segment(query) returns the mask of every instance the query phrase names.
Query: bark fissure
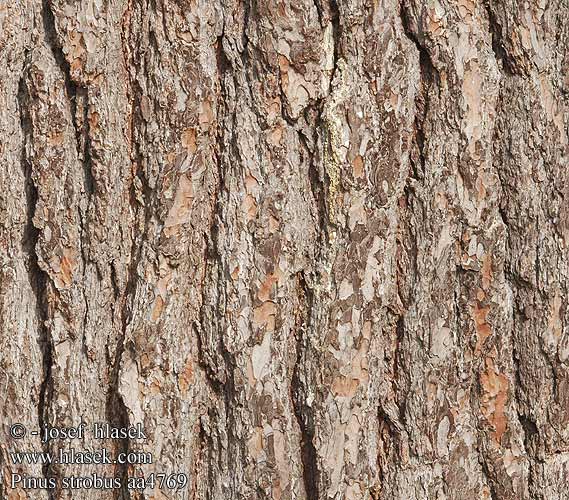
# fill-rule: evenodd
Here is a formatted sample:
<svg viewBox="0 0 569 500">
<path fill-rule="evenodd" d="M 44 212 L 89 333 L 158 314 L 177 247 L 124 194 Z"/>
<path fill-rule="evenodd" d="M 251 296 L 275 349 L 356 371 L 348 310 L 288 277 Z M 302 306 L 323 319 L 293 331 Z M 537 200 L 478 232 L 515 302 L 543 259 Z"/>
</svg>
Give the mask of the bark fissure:
<svg viewBox="0 0 569 500">
<path fill-rule="evenodd" d="M 128 427 L 130 420 L 129 411 L 120 390 L 120 380 L 121 370 L 127 346 L 128 329 L 133 319 L 133 303 L 136 294 L 138 279 L 138 267 L 143 257 L 144 241 L 147 239 L 150 221 L 152 217 L 151 196 L 152 191 L 140 169 L 142 164 L 143 158 L 138 147 L 137 130 L 137 118 L 142 119 L 136 112 L 135 103 L 140 96 L 134 92 L 135 84 L 129 72 L 129 79 L 128 92 L 130 111 L 130 133 L 129 142 L 131 161 L 136 165 L 132 170 L 133 179 L 129 191 L 129 201 L 134 213 L 133 221 L 139 221 L 142 212 L 144 219 L 144 225 L 141 233 L 133 230 L 130 248 L 130 262 L 128 266 L 126 280 L 123 291 L 117 282 L 114 262 L 109 263 L 109 274 L 114 295 L 120 305 L 121 330 L 117 340 L 114 357 L 111 361 L 110 380 L 106 406 L 107 417 L 112 425 L 119 427 Z M 129 469 L 128 464 L 122 464 L 119 468 L 122 484 L 121 488 L 116 493 L 116 497 L 121 500 L 131 499 L 131 492 L 127 487 L 127 480 Z M 129 437 L 117 441 L 119 452 L 128 453 L 132 447 Z M 123 37 L 123 44 L 131 41 Z"/>
<path fill-rule="evenodd" d="M 539 430 L 535 422 L 520 407 L 520 400 L 523 394 L 523 388 L 516 330 L 518 330 L 515 305 L 512 312 L 513 329 L 512 342 L 513 392 L 515 416 L 523 434 L 523 446 L 528 459 L 527 487 L 530 493 L 533 489 L 533 479 L 536 461 L 540 461 L 537 451 L 539 444 Z M 512 257 L 511 252 L 511 233 L 515 230 L 511 225 L 506 203 L 509 193 L 504 189 L 508 184 L 501 167 L 501 162 L 496 163 L 496 156 L 500 153 L 505 154 L 504 150 L 494 147 L 492 153 L 492 167 L 495 171 L 500 184 L 500 198 L 497 203 L 497 215 L 504 228 L 504 278 L 516 304 L 519 288 L 531 288 L 532 284 L 520 276 L 514 274 L 511 268 Z M 482 5 L 487 15 L 492 49 L 501 77 L 500 85 L 495 107 L 497 116 L 503 115 L 508 112 L 504 107 L 505 94 L 507 87 L 506 82 L 521 74 L 518 70 L 514 61 L 510 59 L 504 46 L 502 28 L 489 1 L 484 1 Z M 493 144 L 500 144 L 499 130 L 495 129 L 492 139 Z M 539 265 L 536 261 L 536 283 L 538 278 Z M 555 367 L 550 363 L 555 379 Z M 547 358 L 547 352 L 542 354 Z"/>
<path fill-rule="evenodd" d="M 488 19 L 490 33 L 492 42 L 491 45 L 496 61 L 500 63 L 500 71 L 506 76 L 513 76 L 519 73 L 516 67 L 509 58 L 503 43 L 502 28 L 496 17 L 488 0 L 482 1 L 482 6 L 486 11 Z"/>
<path fill-rule="evenodd" d="M 215 264 L 222 266 L 217 246 L 218 221 L 221 216 L 220 211 L 222 207 L 221 202 L 221 194 L 223 190 L 225 176 L 223 168 L 223 160 L 226 148 L 224 141 L 223 126 L 227 114 L 225 77 L 232 65 L 226 56 L 223 46 L 225 25 L 221 34 L 217 38 L 216 65 L 219 89 L 219 100 L 217 114 L 217 126 L 215 138 L 215 147 L 213 151 L 217 173 L 217 178 L 211 198 L 211 214 L 208 226 L 209 230 L 205 237 L 204 253 L 203 257 L 204 269 L 201 285 L 199 322 L 194 322 L 194 329 L 197 333 L 196 337 L 198 353 L 198 361 L 206 376 L 208 383 L 213 391 L 219 396 L 223 394 L 223 383 L 213 368 L 211 359 L 204 352 L 203 325 L 208 322 L 205 304 L 205 296 L 208 277 L 214 270 Z"/>
<path fill-rule="evenodd" d="M 317 13 L 319 23 L 321 28 L 324 28 L 323 21 L 324 16 L 323 15 L 323 9 L 320 0 L 313 0 L 313 3 Z"/>
<path fill-rule="evenodd" d="M 298 134 L 300 143 L 307 155 L 309 184 L 313 200 L 316 207 L 316 214 L 318 222 L 317 228 L 318 236 L 317 253 L 321 251 L 323 246 L 329 239 L 329 230 L 331 223 L 328 215 L 326 195 L 326 189 L 320 174 L 316 160 L 315 153 L 313 150 L 313 146 L 309 145 L 307 139 L 301 130 Z M 321 116 L 322 111 L 318 112 Z M 319 116 L 318 120 L 321 120 Z"/>
<path fill-rule="evenodd" d="M 73 80 L 69 63 L 66 58 L 61 45 L 58 40 L 56 24 L 50 0 L 43 0 L 41 16 L 42 16 L 44 40 L 51 51 L 65 83 L 65 91 L 71 120 L 75 133 L 75 142 L 77 158 L 82 166 L 84 178 L 83 183 L 83 188 L 87 196 L 86 204 L 84 209 L 78 204 L 79 238 L 79 246 L 82 265 L 83 282 L 85 282 L 86 270 L 89 259 L 86 251 L 88 239 L 86 229 L 88 221 L 88 212 L 92 197 L 95 191 L 95 184 L 92 172 L 92 168 L 88 89 L 79 85 Z M 86 337 L 87 324 L 89 311 L 89 302 L 85 290 L 83 290 L 83 298 L 85 310 L 81 331 L 84 353 L 87 354 Z"/>
<path fill-rule="evenodd" d="M 495 473 L 489 469 L 488 461 L 485 457 L 485 455 L 481 449 L 480 451 L 480 444 L 478 441 L 477 453 L 480 466 L 485 479 L 489 489 L 490 496 L 490 500 L 499 500 L 500 497 L 496 489 L 495 482 Z"/>
<path fill-rule="evenodd" d="M 127 428 L 129 425 L 129 420 L 128 409 L 120 392 L 120 377 L 121 365 L 125 348 L 126 329 L 128 325 L 125 318 L 123 321 L 123 329 L 117 345 L 114 360 L 112 360 L 109 391 L 107 399 L 107 417 L 111 425 L 120 428 Z M 117 492 L 116 498 L 120 500 L 126 500 L 131 498 L 129 489 L 127 488 L 128 464 L 121 464 L 119 467 L 119 472 L 122 482 L 121 488 Z M 117 447 L 119 452 L 127 454 L 130 450 L 130 439 L 127 437 L 117 441 Z M 123 319 L 125 313 L 123 309 Z"/>
<path fill-rule="evenodd" d="M 145 183 L 144 188 L 144 207 L 145 219 L 144 230 L 141 235 L 133 235 L 130 254 L 131 260 L 128 269 L 127 279 L 122 299 L 121 315 L 122 327 L 117 342 L 114 359 L 111 366 L 110 387 L 107 400 L 107 415 L 111 423 L 117 427 L 128 427 L 130 420 L 128 408 L 120 391 L 120 376 L 124 354 L 126 350 L 126 341 L 128 333 L 128 328 L 133 319 L 133 304 L 137 289 L 139 265 L 143 257 L 144 242 L 147 237 L 151 214 L 149 204 L 145 201 L 150 199 L 150 187 Z M 122 487 L 117 493 L 119 499 L 131 499 L 131 493 L 127 486 L 127 480 L 129 467 L 127 463 L 120 466 L 122 481 Z M 121 452 L 128 453 L 132 447 L 128 436 L 118 441 Z M 137 205 L 137 214 L 141 207 Z"/>
<path fill-rule="evenodd" d="M 393 373 L 394 381 L 393 386 L 396 402 L 399 412 L 399 422 L 402 429 L 398 430 L 405 430 L 406 422 L 406 412 L 405 414 L 406 401 L 404 397 L 402 401 L 398 400 L 400 395 L 398 390 L 401 377 L 401 371 L 403 363 L 402 358 L 402 351 L 401 347 L 405 333 L 405 321 L 404 314 L 398 316 L 396 324 L 396 341 L 393 356 L 394 359 L 393 364 Z"/>
<path fill-rule="evenodd" d="M 77 157 L 82 162 L 85 179 L 84 186 L 88 195 L 88 205 L 95 190 L 95 184 L 92 172 L 92 164 L 89 125 L 89 106 L 88 89 L 80 85 L 72 78 L 70 64 L 66 58 L 58 38 L 56 23 L 50 0 L 43 0 L 42 11 L 43 30 L 45 42 L 50 49 L 59 68 L 65 83 L 66 96 L 68 101 L 71 119 L 75 132 Z M 80 105 L 82 112 L 81 120 L 79 123 L 79 115 Z"/>
<path fill-rule="evenodd" d="M 51 404 L 53 392 L 53 385 L 52 368 L 54 359 L 53 346 L 53 340 L 48 326 L 49 316 L 48 293 L 47 289 L 49 278 L 47 274 L 40 266 L 37 251 L 40 233 L 34 222 L 38 200 L 38 193 L 34 178 L 33 168 L 28 156 L 27 144 L 33 141 L 33 136 L 31 118 L 29 114 L 29 96 L 26 84 L 28 76 L 28 57 L 26 57 L 26 63 L 19 85 L 17 97 L 22 138 L 22 146 L 21 161 L 25 182 L 24 189 L 27 209 L 26 224 L 23 235 L 22 246 L 27 258 L 28 280 L 35 299 L 35 309 L 38 332 L 38 343 L 42 354 L 43 370 L 43 378 L 40 383 L 37 408 L 38 418 L 38 429 L 43 429 L 50 424 L 48 415 Z M 46 479 L 53 475 L 51 465 L 46 463 L 42 467 L 42 473 Z M 49 444 L 42 442 L 43 451 L 49 454 L 50 450 Z M 49 499 L 55 498 L 52 490 L 48 490 Z"/>
<path fill-rule="evenodd" d="M 431 56 L 427 48 L 421 43 L 411 27 L 410 14 L 404 3 L 401 2 L 399 14 L 404 34 L 407 38 L 416 48 L 419 56 L 419 69 L 420 73 L 419 84 L 419 91 L 415 99 L 414 137 L 413 141 L 416 146 L 417 158 L 412 154 L 410 156 L 410 163 L 413 170 L 413 177 L 418 180 L 423 179 L 426 169 L 427 141 L 424 126 L 430 111 L 431 95 L 432 89 L 437 88 L 439 84 L 440 78 L 437 70 L 432 61 Z"/>
<path fill-rule="evenodd" d="M 235 435 L 236 424 L 238 419 L 235 414 L 235 404 L 237 400 L 237 392 L 235 382 L 235 373 L 238 364 L 233 353 L 230 352 L 225 344 L 223 332 L 217 329 L 219 352 L 223 361 L 224 375 L 222 394 L 226 417 L 226 429 L 228 436 L 228 457 L 229 463 L 240 460 L 239 453 L 243 451 L 246 444 Z M 222 212 L 223 207 L 220 201 L 222 193 L 225 189 L 225 181 L 224 158 L 225 147 L 222 133 L 217 133 L 217 149 L 221 148 L 217 154 L 218 184 L 216 196 L 215 208 L 212 219 L 213 223 L 211 234 L 211 252 L 217 263 L 217 279 L 218 287 L 217 292 L 216 311 L 223 317 L 226 310 L 225 292 L 223 285 L 225 279 L 224 272 L 224 265 L 219 247 L 219 230 L 218 225 L 222 219 Z M 235 113 L 233 113 L 232 128 L 231 132 L 232 136 L 231 147 L 237 148 L 235 129 Z M 231 488 L 233 492 L 238 491 L 238 485 L 234 482 Z M 225 88 L 222 84 L 221 94 L 225 103 Z M 227 65 L 223 62 L 222 82 Z M 222 116 L 227 116 L 227 106 L 224 106 Z M 221 123 L 226 122 L 222 119 Z"/>
<path fill-rule="evenodd" d="M 213 154 L 216 171 L 216 180 L 211 198 L 211 213 L 204 251 L 204 273 L 201 286 L 201 292 L 199 321 L 194 324 L 197 333 L 198 363 L 204 372 L 206 381 L 221 404 L 222 409 L 210 409 L 216 413 L 212 418 L 224 420 L 227 439 L 221 446 L 225 448 L 227 464 L 240 463 L 245 455 L 245 442 L 235 433 L 239 419 L 237 410 L 239 394 L 235 379 L 235 374 L 239 364 L 235 355 L 225 343 L 223 331 L 220 325 L 226 315 L 226 291 L 224 287 L 228 275 L 220 246 L 221 221 L 224 217 L 224 200 L 227 194 L 226 177 L 230 171 L 230 164 L 226 160 L 233 153 L 234 158 L 240 158 L 240 154 L 237 118 L 238 114 L 237 105 L 230 110 L 228 100 L 232 90 L 227 78 L 232 78 L 235 88 L 239 88 L 238 73 L 235 64 L 240 65 L 245 76 L 246 92 L 251 96 L 250 78 L 248 66 L 248 52 L 252 48 L 247 34 L 250 12 L 253 7 L 250 2 L 245 2 L 242 34 L 243 46 L 239 53 L 237 61 L 232 61 L 224 49 L 225 31 L 225 21 L 221 34 L 217 39 L 216 67 L 218 82 L 217 124 Z M 208 282 L 215 282 L 214 303 L 207 304 L 205 298 Z M 232 496 L 240 489 L 236 479 L 232 477 L 231 482 L 225 486 Z M 208 306 L 213 308 L 215 316 L 219 319 L 212 326 L 208 310 Z M 205 346 L 212 343 L 216 345 L 215 360 Z M 220 453 L 218 467 L 223 468 L 224 461 Z M 213 444 L 213 439 L 208 434 L 208 441 Z M 206 327 L 210 332 L 203 331 Z"/>
<path fill-rule="evenodd" d="M 342 32 L 341 18 L 341 14 L 337 0 L 329 0 L 329 6 L 332 26 L 333 48 L 333 70 L 331 74 L 330 81 L 330 85 L 333 80 L 337 70 L 340 53 L 340 44 Z"/>
<path fill-rule="evenodd" d="M 304 484 L 307 500 L 319 500 L 319 477 L 320 477 L 316 447 L 314 442 L 315 428 L 314 412 L 307 400 L 309 396 L 309 376 L 306 370 L 308 366 L 307 359 L 310 352 L 308 334 L 311 330 L 314 301 L 314 291 L 308 286 L 303 271 L 297 274 L 297 288 L 299 292 L 299 311 L 295 329 L 296 343 L 296 359 L 293 370 L 293 375 L 291 381 L 291 393 L 293 409 L 301 432 L 300 441 L 302 467 Z"/>
</svg>

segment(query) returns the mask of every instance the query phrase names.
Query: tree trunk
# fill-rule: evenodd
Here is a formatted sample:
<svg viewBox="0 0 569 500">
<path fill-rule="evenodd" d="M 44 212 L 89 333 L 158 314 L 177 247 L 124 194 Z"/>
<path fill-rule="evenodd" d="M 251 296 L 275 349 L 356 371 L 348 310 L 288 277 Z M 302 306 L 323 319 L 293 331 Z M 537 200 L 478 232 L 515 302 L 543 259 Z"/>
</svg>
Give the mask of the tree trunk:
<svg viewBox="0 0 569 500">
<path fill-rule="evenodd" d="M 569 6 L 566 2 L 363 0 L 0 0 L 0 402 L 1 499 L 266 499 L 281 500 L 566 499 L 569 476 L 569 220 L 568 201 Z M 114 457 L 126 452 L 150 452 L 154 463 L 17 465 L 10 453 L 96 450 L 103 447 Z M 154 474 L 187 474 L 184 489 L 129 487 L 129 478 Z M 98 422 L 118 428 L 142 425 L 146 438 L 95 439 L 92 426 Z M 83 438 L 42 441 L 34 430 L 75 427 L 83 421 L 87 430 Z M 115 488 L 65 488 L 65 477 L 118 478 Z M 33 479 L 54 478 L 55 488 L 31 487 Z M 9 436 L 17 422 L 28 430 L 22 440 Z"/>
</svg>

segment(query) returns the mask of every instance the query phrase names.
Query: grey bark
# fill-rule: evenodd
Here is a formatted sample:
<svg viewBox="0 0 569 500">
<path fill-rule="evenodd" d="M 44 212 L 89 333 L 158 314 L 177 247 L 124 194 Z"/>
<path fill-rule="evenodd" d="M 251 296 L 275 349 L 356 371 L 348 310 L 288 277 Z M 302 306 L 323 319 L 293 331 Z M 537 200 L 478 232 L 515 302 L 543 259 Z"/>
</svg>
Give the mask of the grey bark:
<svg viewBox="0 0 569 500">
<path fill-rule="evenodd" d="M 373 0 L 0 0 L 0 380 L 1 466 L 0 497 L 10 499 L 398 499 L 566 499 L 569 474 L 568 183 L 569 7 L 567 2 Z M 13 466 L 9 451 L 98 447 L 92 436 L 81 443 L 9 439 L 8 426 L 19 421 L 28 428 L 75 426 L 82 421 L 124 426 L 143 423 L 149 439 L 109 441 L 110 451 L 151 451 L 156 462 L 139 466 Z M 187 472 L 190 484 L 181 492 L 119 490 L 32 490 L 8 488 L 7 477 L 18 470 L 33 477 Z"/>
</svg>

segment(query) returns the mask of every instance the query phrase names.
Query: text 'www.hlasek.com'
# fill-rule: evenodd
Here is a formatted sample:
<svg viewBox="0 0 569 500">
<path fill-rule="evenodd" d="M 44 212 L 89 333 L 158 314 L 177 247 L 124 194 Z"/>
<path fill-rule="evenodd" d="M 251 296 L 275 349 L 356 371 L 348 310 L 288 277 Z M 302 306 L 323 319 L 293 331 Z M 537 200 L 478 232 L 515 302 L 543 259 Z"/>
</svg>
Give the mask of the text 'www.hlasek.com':
<svg viewBox="0 0 569 500">
<path fill-rule="evenodd" d="M 186 474 L 178 471 L 164 471 L 156 470 L 153 454 L 143 450 L 142 446 L 147 439 L 146 432 L 141 424 L 124 427 L 114 427 L 106 423 L 95 423 L 91 425 L 83 422 L 74 427 L 45 427 L 39 430 L 31 429 L 20 423 L 9 425 L 8 432 L 11 442 L 7 452 L 7 460 L 2 460 L 9 470 L 0 474 L 0 482 L 12 490 L 82 490 L 95 489 L 102 490 L 125 489 L 141 491 L 158 489 L 163 490 L 182 490 L 188 485 L 188 478 Z M 33 449 L 34 444 L 38 447 L 38 441 L 41 445 L 41 450 Z"/>
</svg>

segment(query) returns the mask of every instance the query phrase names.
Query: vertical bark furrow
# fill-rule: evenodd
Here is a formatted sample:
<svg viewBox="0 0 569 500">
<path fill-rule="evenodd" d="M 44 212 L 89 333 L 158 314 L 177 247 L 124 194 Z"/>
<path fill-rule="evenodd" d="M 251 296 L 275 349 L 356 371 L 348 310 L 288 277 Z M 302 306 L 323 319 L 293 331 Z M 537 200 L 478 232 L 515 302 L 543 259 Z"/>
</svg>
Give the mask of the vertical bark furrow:
<svg viewBox="0 0 569 500">
<path fill-rule="evenodd" d="M 296 347 L 296 359 L 294 365 L 291 382 L 291 396 L 295 415 L 300 431 L 300 456 L 302 464 L 302 469 L 304 488 L 307 500 L 316 500 L 320 499 L 319 490 L 319 480 L 318 457 L 314 439 L 315 433 L 315 425 L 313 411 L 309 403 L 311 389 L 307 383 L 311 378 L 308 374 L 310 363 L 306 356 L 310 354 L 307 336 L 311 326 L 311 315 L 313 311 L 314 299 L 313 292 L 309 287 L 303 272 L 298 274 L 298 289 L 299 295 L 297 315 L 297 322 L 295 327 Z"/>
<path fill-rule="evenodd" d="M 38 204 L 38 193 L 33 176 L 33 168 L 29 160 L 30 142 L 33 138 L 31 118 L 29 114 L 29 99 L 27 84 L 30 57 L 26 56 L 25 61 L 24 72 L 19 83 L 17 100 L 23 141 L 22 148 L 22 169 L 24 174 L 26 202 L 27 209 L 26 214 L 27 223 L 22 237 L 23 247 L 27 253 L 27 263 L 29 283 L 34 296 L 35 306 L 39 336 L 37 340 L 42 353 L 43 374 L 39 388 L 37 411 L 38 419 L 38 428 L 42 429 L 49 424 L 48 416 L 53 390 L 53 381 L 51 373 L 53 362 L 53 342 L 47 325 L 49 317 L 49 295 L 47 290 L 48 274 L 39 266 L 36 248 L 39 243 L 40 232 L 34 224 L 34 218 Z M 44 464 L 42 468 L 43 475 L 46 479 L 50 476 L 51 468 L 49 464 Z M 44 442 L 43 451 L 49 451 L 48 445 Z M 50 493 L 49 498 L 53 498 Z"/>
</svg>

